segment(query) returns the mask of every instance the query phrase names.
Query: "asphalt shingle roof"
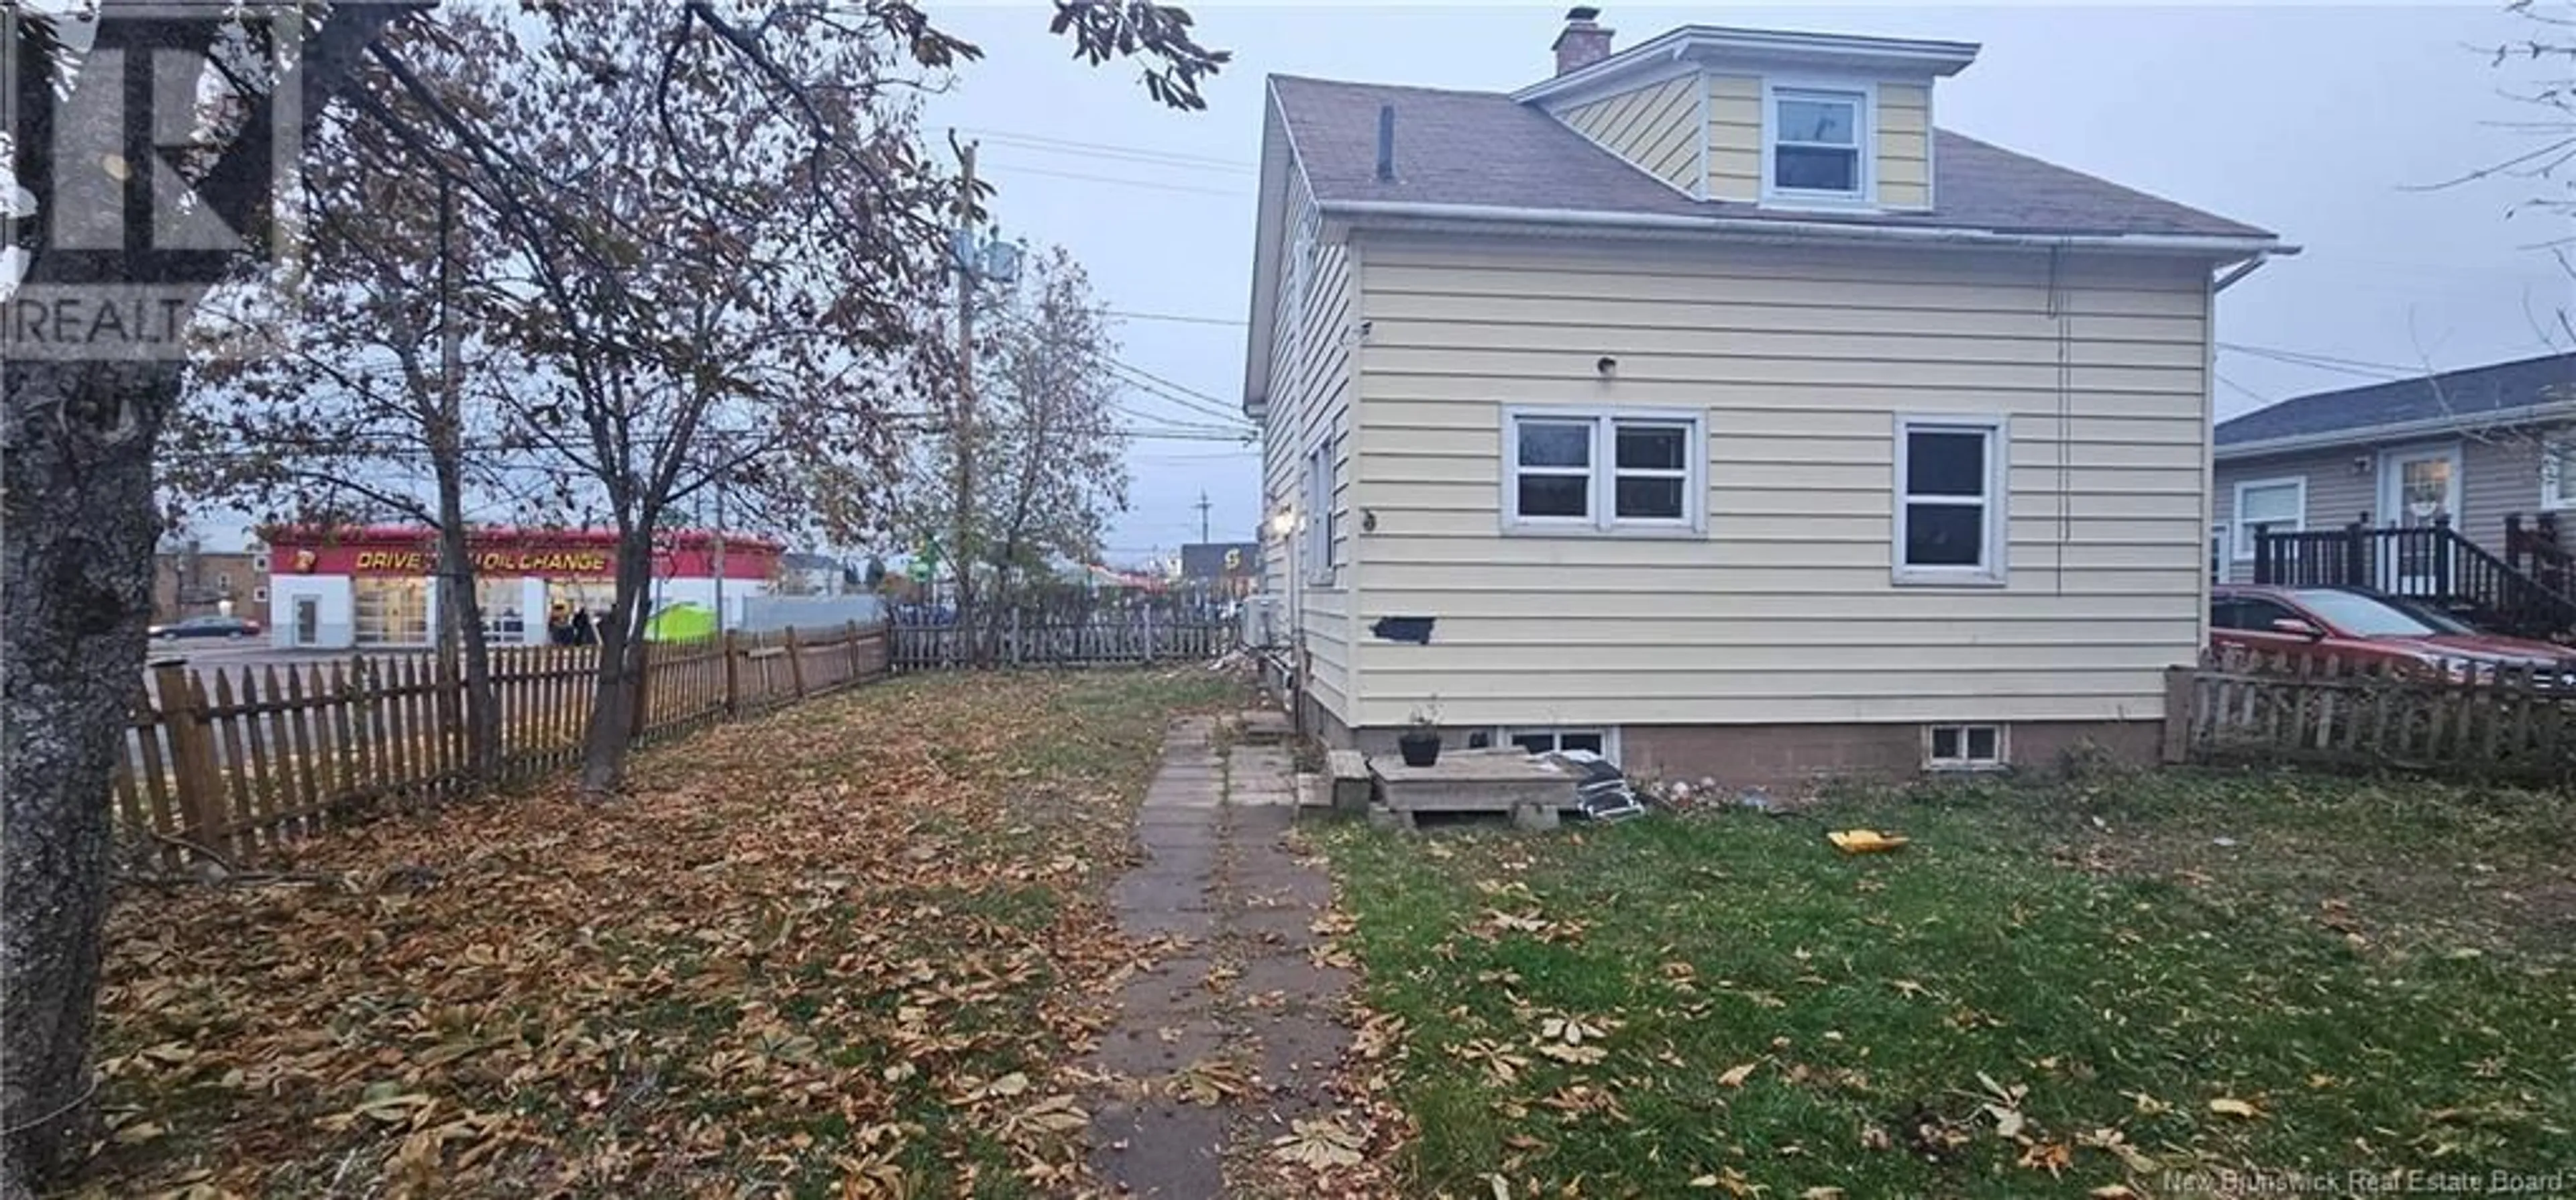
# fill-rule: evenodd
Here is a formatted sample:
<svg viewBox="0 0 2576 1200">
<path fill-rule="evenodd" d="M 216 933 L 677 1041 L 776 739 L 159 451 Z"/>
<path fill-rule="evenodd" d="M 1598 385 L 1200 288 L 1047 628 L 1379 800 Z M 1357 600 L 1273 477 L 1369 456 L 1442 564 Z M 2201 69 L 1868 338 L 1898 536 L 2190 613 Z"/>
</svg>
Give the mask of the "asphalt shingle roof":
<svg viewBox="0 0 2576 1200">
<path fill-rule="evenodd" d="M 1743 202 L 1696 200 L 1677 192 L 1531 106 L 1497 93 L 1355 83 L 1276 75 L 1271 78 L 1290 137 L 1320 202 L 1363 200 L 1974 229 L 2036 234 L 2270 237 L 2267 232 L 1936 128 L 1934 212 L 1826 214 L 1772 210 Z M 1395 107 L 1395 180 L 1382 184 L 1375 179 L 1379 110 L 1386 104 Z"/>
<path fill-rule="evenodd" d="M 2455 417 L 2467 419 L 2494 412 L 2553 402 L 2576 402 L 2576 353 L 2563 353 L 2386 383 L 2300 396 L 2221 423 L 2214 430 L 2215 445 L 2221 446 L 2332 434 L 2401 423 Z"/>
</svg>

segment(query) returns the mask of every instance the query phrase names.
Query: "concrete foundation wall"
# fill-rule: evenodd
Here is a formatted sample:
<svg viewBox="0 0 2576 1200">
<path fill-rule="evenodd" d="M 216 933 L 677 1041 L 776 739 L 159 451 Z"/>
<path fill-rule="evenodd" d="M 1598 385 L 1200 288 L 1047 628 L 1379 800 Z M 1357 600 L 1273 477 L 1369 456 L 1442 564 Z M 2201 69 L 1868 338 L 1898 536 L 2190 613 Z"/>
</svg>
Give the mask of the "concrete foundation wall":
<svg viewBox="0 0 2576 1200">
<path fill-rule="evenodd" d="M 1828 779 L 1905 779 L 1921 774 L 1926 753 L 1924 725 L 1885 724 L 1626 725 L 1620 728 L 1621 767 L 1633 777 L 1697 780 L 1710 777 L 1724 786 L 1788 787 Z M 2007 764 L 2021 771 L 2043 773 L 2058 771 L 2079 747 L 2091 747 L 2111 762 L 2145 767 L 2157 762 L 2163 725 L 2160 720 L 2015 722 L 2004 725 Z M 1354 747 L 1369 755 L 1393 755 L 1401 727 L 1344 730 L 1336 723 L 1327 744 Z M 1465 750 L 1472 729 L 1444 729 L 1444 748 Z"/>
</svg>

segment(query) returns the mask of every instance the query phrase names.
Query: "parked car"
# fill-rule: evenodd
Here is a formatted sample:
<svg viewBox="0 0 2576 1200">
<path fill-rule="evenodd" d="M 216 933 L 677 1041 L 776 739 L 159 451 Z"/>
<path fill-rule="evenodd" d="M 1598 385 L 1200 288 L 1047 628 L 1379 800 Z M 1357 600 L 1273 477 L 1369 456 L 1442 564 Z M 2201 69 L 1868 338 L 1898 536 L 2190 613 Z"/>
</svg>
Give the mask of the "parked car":
<svg viewBox="0 0 2576 1200">
<path fill-rule="evenodd" d="M 2292 588 L 2218 584 L 2211 589 L 2211 644 L 2216 647 L 2321 659 L 2334 656 L 2349 662 L 2382 662 L 2459 677 L 2499 669 L 2533 669 L 2552 682 L 2576 686 L 2576 650 L 2552 643 L 2486 633 L 2427 607 L 2360 588 Z"/>
<path fill-rule="evenodd" d="M 235 639 L 259 635 L 262 627 L 256 622 L 241 618 L 218 615 L 199 615 L 166 625 L 151 625 L 148 631 L 151 638 L 162 640 L 173 640 L 187 638 L 222 638 Z"/>
</svg>

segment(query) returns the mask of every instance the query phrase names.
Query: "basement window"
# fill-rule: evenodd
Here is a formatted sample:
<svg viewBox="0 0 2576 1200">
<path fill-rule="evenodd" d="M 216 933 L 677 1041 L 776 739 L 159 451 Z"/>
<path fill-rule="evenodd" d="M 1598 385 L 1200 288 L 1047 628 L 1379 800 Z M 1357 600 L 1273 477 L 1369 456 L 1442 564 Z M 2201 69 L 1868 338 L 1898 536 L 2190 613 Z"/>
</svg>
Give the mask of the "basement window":
<svg viewBox="0 0 2576 1200">
<path fill-rule="evenodd" d="M 2004 739 L 2001 725 L 1984 724 L 1980 725 L 1935 725 L 1927 728 L 1927 767 L 1937 770 L 1970 770 L 1998 768 L 2005 764 Z"/>
<path fill-rule="evenodd" d="M 1580 750 L 1608 756 L 1608 739 L 1606 731 L 1599 729 L 1508 729 L 1503 731 L 1505 741 L 1533 755 L 1564 751 Z"/>
</svg>

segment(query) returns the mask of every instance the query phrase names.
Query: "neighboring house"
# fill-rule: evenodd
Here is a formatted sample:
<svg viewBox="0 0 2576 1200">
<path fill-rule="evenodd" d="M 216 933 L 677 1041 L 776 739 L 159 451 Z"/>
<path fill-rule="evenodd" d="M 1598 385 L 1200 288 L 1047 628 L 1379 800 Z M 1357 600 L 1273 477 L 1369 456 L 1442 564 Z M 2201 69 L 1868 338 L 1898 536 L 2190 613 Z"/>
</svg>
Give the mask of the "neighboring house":
<svg viewBox="0 0 2576 1200">
<path fill-rule="evenodd" d="M 784 595 L 807 596 L 834 596 L 861 591 L 856 571 L 839 559 L 823 554 L 789 551 L 779 555 L 776 593 Z"/>
<path fill-rule="evenodd" d="M 1268 86 L 1245 409 L 1264 431 L 1268 587 L 1284 610 L 1307 717 L 1334 740 L 1380 751 L 1415 712 L 1435 713 L 1452 741 L 1603 747 L 1633 770 L 1742 780 L 2050 761 L 2080 741 L 2149 756 L 2164 712 L 2164 668 L 2193 661 L 2204 639 L 2212 297 L 2281 245 L 2274 235 L 1935 128 L 1938 82 L 1973 61 L 1974 45 L 1685 26 L 1617 54 L 1589 10 L 1577 10 L 1556 43 L 1557 75 L 1511 95 L 1273 77 Z"/>
<path fill-rule="evenodd" d="M 2257 526 L 2281 533 L 2338 529 L 2355 524 L 2409 527 L 2444 519 L 2465 538 L 2501 556 L 2507 552 L 2506 520 L 2534 529 L 2542 514 L 2561 514 L 2551 525 L 2576 519 L 2576 352 L 2297 397 L 2224 422 L 2215 430 L 2212 544 L 2216 569 L 2225 581 L 2253 582 Z"/>
<path fill-rule="evenodd" d="M 256 547 L 242 552 L 205 552 L 191 543 L 156 552 L 152 600 L 153 622 L 168 623 L 198 615 L 232 615 L 264 621 L 267 617 L 270 564 L 265 548 Z"/>
<path fill-rule="evenodd" d="M 1187 586 L 1206 593 L 1237 597 L 1248 594 L 1259 581 L 1262 563 L 1262 550 L 1258 543 L 1185 543 L 1180 550 L 1181 577 Z"/>
</svg>

